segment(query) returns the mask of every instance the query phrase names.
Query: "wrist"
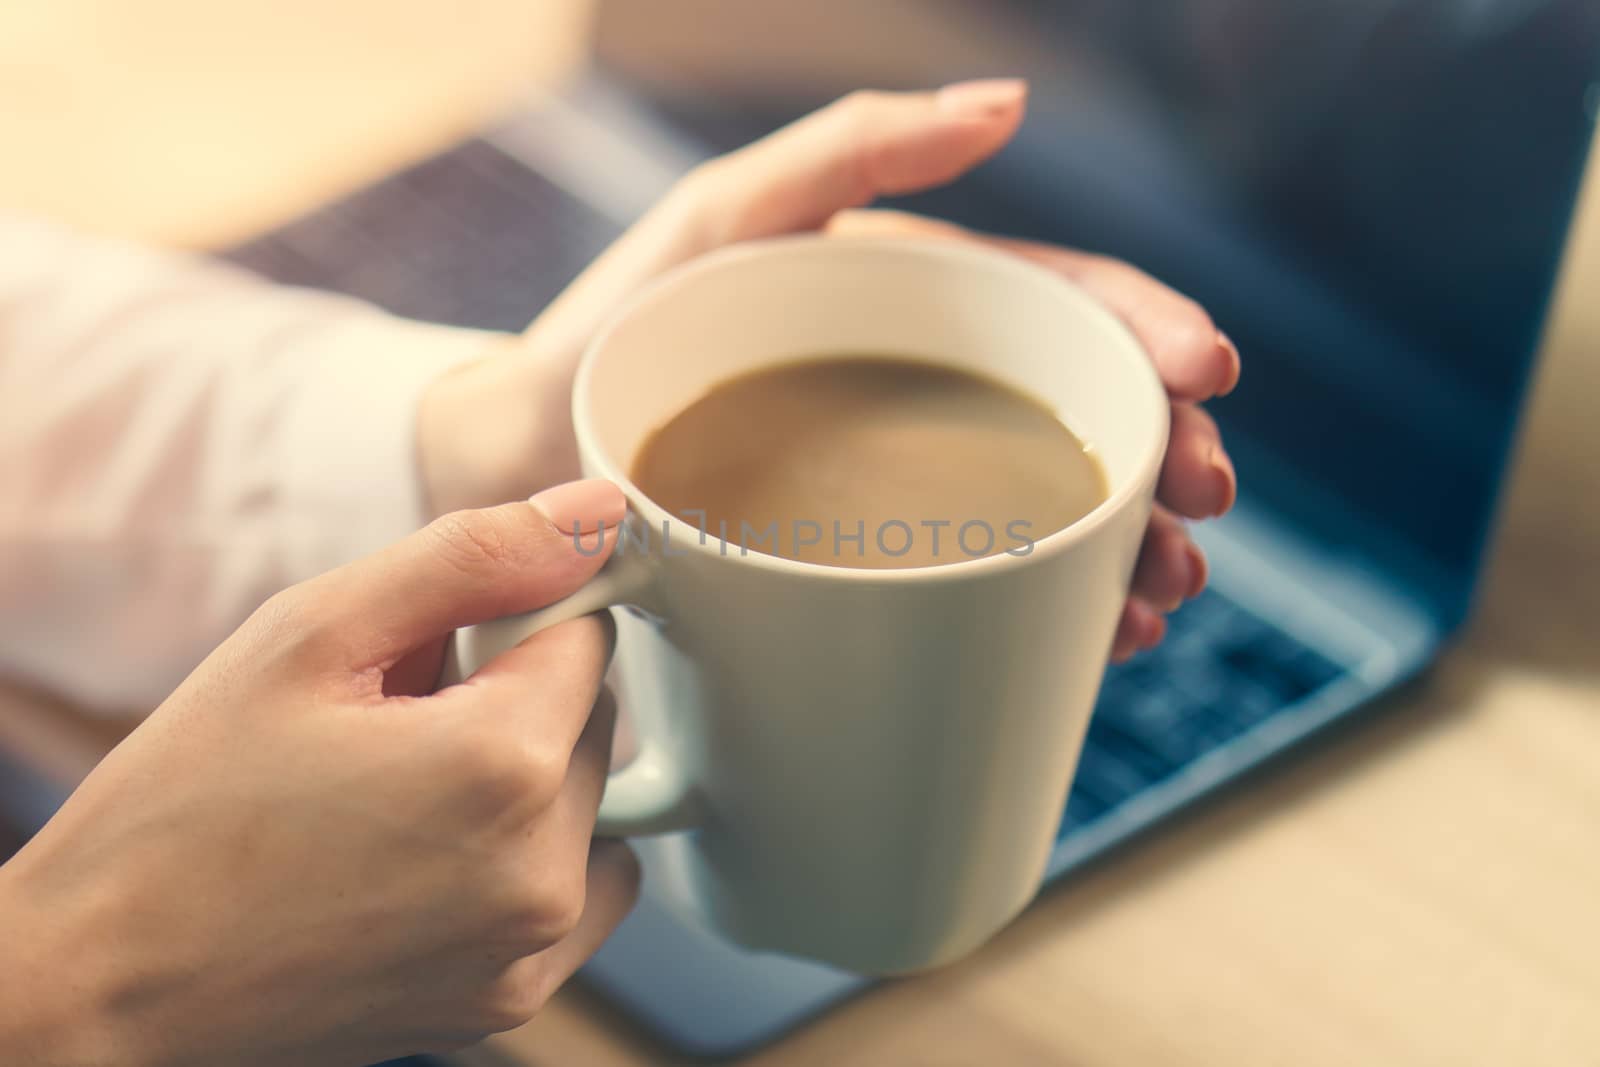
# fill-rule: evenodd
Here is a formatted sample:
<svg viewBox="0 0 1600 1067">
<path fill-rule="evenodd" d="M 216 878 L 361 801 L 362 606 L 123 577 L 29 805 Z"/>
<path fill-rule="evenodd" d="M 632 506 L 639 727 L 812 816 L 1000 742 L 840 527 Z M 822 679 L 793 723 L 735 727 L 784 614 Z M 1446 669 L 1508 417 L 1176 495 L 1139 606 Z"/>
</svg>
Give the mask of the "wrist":
<svg viewBox="0 0 1600 1067">
<path fill-rule="evenodd" d="M 78 893 L 68 893 L 65 899 L 48 897 L 32 880 L 26 866 L 25 853 L 0 867 L 0 941 L 6 945 L 5 966 L 0 971 L 0 1063 L 55 1067 L 154 1067 L 156 1062 L 141 1045 L 136 1029 L 114 1008 L 116 983 L 112 979 L 119 940 L 109 932 L 98 935 Z"/>
<path fill-rule="evenodd" d="M 418 469 L 425 507 L 430 518 L 464 508 L 484 507 L 524 498 L 548 486 L 577 477 L 578 469 L 571 419 L 571 376 L 553 361 L 539 357 L 516 338 L 508 338 L 488 350 L 483 358 L 454 368 L 435 379 L 422 394 L 417 413 Z"/>
</svg>

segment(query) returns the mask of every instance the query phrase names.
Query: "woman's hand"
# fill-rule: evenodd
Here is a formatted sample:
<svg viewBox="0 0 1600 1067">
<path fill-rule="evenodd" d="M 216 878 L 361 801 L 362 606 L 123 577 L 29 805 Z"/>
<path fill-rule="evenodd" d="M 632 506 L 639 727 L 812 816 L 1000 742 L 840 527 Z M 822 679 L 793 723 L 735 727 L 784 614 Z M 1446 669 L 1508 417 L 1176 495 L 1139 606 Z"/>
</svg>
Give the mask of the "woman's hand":
<svg viewBox="0 0 1600 1067">
<path fill-rule="evenodd" d="M 576 590 L 603 562 L 575 549 L 571 523 L 619 522 L 623 497 L 605 481 L 560 486 L 533 501 L 450 515 L 383 552 L 283 592 L 266 604 L 91 774 L 40 834 L 0 871 L 0 937 L 7 963 L 0 980 L 0 1061 L 10 1064 L 350 1065 L 462 1045 L 522 1023 L 599 945 L 632 905 L 639 874 L 621 842 L 589 842 L 609 759 L 614 709 L 601 684 L 613 637 L 604 613 L 549 629 L 500 656 L 466 682 L 430 694 L 451 629 L 547 604 Z"/>
<path fill-rule="evenodd" d="M 515 498 L 578 473 L 569 409 L 572 379 L 579 356 L 600 323 L 644 283 L 676 264 L 726 244 L 799 231 L 919 233 L 938 239 L 988 240 L 943 223 L 901 214 L 853 211 L 881 196 L 912 192 L 948 182 L 994 154 L 1012 137 L 1022 120 L 1026 88 L 1016 80 L 957 84 L 934 93 L 855 93 L 733 154 L 710 161 L 691 173 L 571 285 L 519 340 L 505 342 L 503 353 L 446 374 L 425 396 L 419 418 L 419 447 L 426 491 L 438 511 Z M 1239 353 L 1196 304 L 1133 268 L 1100 256 L 1005 240 L 1003 246 L 1072 278 L 1122 317 L 1145 344 L 1173 400 L 1172 432 L 1153 517 L 1113 650 L 1117 659 L 1160 642 L 1166 614 L 1204 588 L 1205 559 L 1188 535 L 1182 520 L 1220 515 L 1231 506 L 1236 491 L 1233 471 L 1214 422 L 1197 404 L 1232 389 L 1239 375 Z"/>
</svg>

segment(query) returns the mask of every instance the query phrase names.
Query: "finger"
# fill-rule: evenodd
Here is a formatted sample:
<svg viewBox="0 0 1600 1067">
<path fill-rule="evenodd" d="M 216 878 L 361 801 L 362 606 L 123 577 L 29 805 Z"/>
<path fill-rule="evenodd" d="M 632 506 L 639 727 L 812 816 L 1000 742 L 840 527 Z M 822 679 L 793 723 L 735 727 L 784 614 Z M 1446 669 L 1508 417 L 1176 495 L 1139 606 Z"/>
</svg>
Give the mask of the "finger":
<svg viewBox="0 0 1600 1067">
<path fill-rule="evenodd" d="M 829 232 L 843 234 L 906 234 L 941 239 L 982 241 L 1011 251 L 1075 281 L 1125 322 L 1147 350 L 1171 396 L 1179 400 L 1197 401 L 1229 393 L 1238 383 L 1241 366 L 1238 350 L 1198 304 L 1130 265 L 1102 256 L 1033 242 L 978 234 L 956 225 L 903 212 L 849 211 L 830 221 Z"/>
<path fill-rule="evenodd" d="M 559 802 L 559 819 L 586 850 L 592 837 L 597 814 L 610 768 L 610 760 L 617 719 L 617 705 L 614 693 L 602 685 L 586 723 L 573 749 L 567 777 Z"/>
<path fill-rule="evenodd" d="M 1132 593 L 1155 609 L 1165 612 L 1174 611 L 1185 599 L 1195 597 L 1203 587 L 1207 576 L 1205 557 L 1191 539 L 1181 520 L 1165 509 L 1157 507 L 1153 513 L 1142 544 L 1132 584 Z"/>
<path fill-rule="evenodd" d="M 599 612 L 534 634 L 490 660 L 471 676 L 433 695 L 435 709 L 459 708 L 468 716 L 482 715 L 519 725 L 529 750 L 537 755 L 540 765 L 557 764 L 558 773 L 584 775 L 584 782 L 594 775 L 575 762 L 585 757 L 585 746 L 603 742 L 608 759 L 616 704 L 602 682 L 615 645 L 615 624 L 609 612 Z M 596 728 L 604 732 L 598 743 L 591 736 Z M 594 798 L 597 805 L 599 784 L 594 784 Z M 594 820 L 591 804 L 588 821 Z"/>
<path fill-rule="evenodd" d="M 602 688 L 591 709 L 587 703 L 579 715 L 562 717 L 579 725 L 568 737 L 570 748 L 560 748 L 556 738 L 544 734 L 544 720 L 538 720 L 539 735 L 536 744 L 562 761 L 564 769 L 558 790 L 531 828 L 523 849 L 533 869 L 529 872 L 544 881 L 559 881 L 583 871 L 609 769 L 609 759 L 616 718 L 616 703 L 609 691 Z M 575 883 L 567 887 L 572 894 L 579 891 Z"/>
<path fill-rule="evenodd" d="M 1010 249 L 1075 281 L 1124 321 L 1145 347 L 1170 395 L 1176 400 L 1199 401 L 1230 392 L 1236 386 L 1241 371 L 1238 351 L 1198 304 L 1130 265 L 1107 257 L 1020 241 L 1005 242 Z"/>
<path fill-rule="evenodd" d="M 1197 519 L 1221 515 L 1230 509 L 1235 499 L 1237 486 L 1233 467 L 1221 443 L 1220 434 L 1212 417 L 1196 405 L 1179 403 L 1172 406 L 1169 442 L 1157 488 L 1157 497 L 1161 503 L 1184 517 Z"/>
<path fill-rule="evenodd" d="M 614 536 L 597 535 L 601 525 L 614 530 L 626 509 L 621 491 L 607 481 L 592 480 L 553 487 L 524 502 L 449 514 L 388 548 L 298 587 L 333 651 L 354 669 L 385 665 L 456 628 L 550 604 L 576 591 L 598 570 L 614 544 Z"/>
<path fill-rule="evenodd" d="M 965 82 L 934 92 L 902 93 L 865 92 L 852 94 L 738 151 L 700 166 L 679 183 L 662 202 L 596 260 L 529 328 L 526 341 L 534 350 L 558 353 L 574 350 L 621 299 L 663 270 L 724 244 L 814 228 L 843 208 L 867 203 L 877 196 L 923 189 L 949 181 L 996 153 L 1015 133 L 1025 111 L 1026 85 L 1019 80 Z"/>
<path fill-rule="evenodd" d="M 593 841 L 588 858 L 585 904 L 577 925 L 568 936 L 529 960 L 538 968 L 543 997 L 548 998 L 592 956 L 628 914 L 638 897 L 641 874 L 638 862 L 631 849 L 622 841 L 606 839 Z"/>
<path fill-rule="evenodd" d="M 605 680 L 605 685 L 610 691 L 617 704 L 616 725 L 612 742 L 610 767 L 614 771 L 626 766 L 638 754 L 639 744 L 627 691 L 623 686 L 619 671 L 614 663 Z"/>
<path fill-rule="evenodd" d="M 1165 616 L 1136 597 L 1132 597 L 1126 603 L 1114 638 L 1111 656 L 1112 662 L 1123 662 L 1138 651 L 1156 646 L 1165 637 L 1166 625 Z"/>
<path fill-rule="evenodd" d="M 830 218 L 824 228 L 827 234 L 841 236 L 903 236 L 994 244 L 1002 239 L 973 230 L 947 220 L 889 208 L 854 208 L 839 211 Z"/>
</svg>

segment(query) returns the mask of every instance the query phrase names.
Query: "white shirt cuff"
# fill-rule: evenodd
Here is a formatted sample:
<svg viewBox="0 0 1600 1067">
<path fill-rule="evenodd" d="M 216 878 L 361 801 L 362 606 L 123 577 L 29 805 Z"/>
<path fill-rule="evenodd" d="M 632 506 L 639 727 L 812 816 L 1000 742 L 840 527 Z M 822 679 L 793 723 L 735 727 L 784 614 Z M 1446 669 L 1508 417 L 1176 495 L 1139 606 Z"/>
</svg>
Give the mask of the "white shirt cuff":
<svg viewBox="0 0 1600 1067">
<path fill-rule="evenodd" d="M 326 355 L 312 363 L 293 404 L 281 440 L 285 498 L 282 515 L 292 526 L 284 540 L 289 572 L 298 580 L 363 556 L 414 531 L 428 519 L 420 475 L 416 432 L 418 407 L 425 388 L 451 367 L 487 355 L 498 334 L 399 319 L 364 309 L 359 313 L 339 315 L 318 334 L 316 344 Z"/>
</svg>

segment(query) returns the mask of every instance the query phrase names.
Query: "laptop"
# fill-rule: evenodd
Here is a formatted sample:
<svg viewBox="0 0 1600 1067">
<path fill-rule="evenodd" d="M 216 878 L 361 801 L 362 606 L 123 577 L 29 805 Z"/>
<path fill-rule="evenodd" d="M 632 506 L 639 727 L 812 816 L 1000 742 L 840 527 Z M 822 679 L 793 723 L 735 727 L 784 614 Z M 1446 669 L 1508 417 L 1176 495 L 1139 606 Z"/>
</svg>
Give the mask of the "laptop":
<svg viewBox="0 0 1600 1067">
<path fill-rule="evenodd" d="M 1201 301 L 1238 344 L 1247 363 L 1241 388 L 1211 406 L 1235 457 L 1242 492 L 1233 514 L 1195 529 L 1213 564 L 1210 589 L 1176 613 L 1161 648 L 1107 670 L 1048 871 L 1053 882 L 1345 717 L 1426 666 L 1463 623 L 1474 593 L 1600 102 L 1600 9 L 1587 0 L 1487 0 L 1450 4 L 1379 0 L 1308 6 L 1244 0 L 1218 5 L 1124 2 L 990 5 L 1013 28 L 1034 86 L 1030 116 L 1015 144 L 972 176 L 903 205 L 1001 232 L 1084 247 L 1127 259 Z M 558 97 L 533 99 L 484 134 L 232 252 L 229 258 L 279 280 L 352 292 L 405 315 L 470 325 L 518 329 L 682 171 L 821 102 L 815 98 L 651 90 L 605 68 Z M 727 944 L 684 917 L 670 839 L 638 842 L 648 887 L 638 907 L 581 977 L 683 1050 L 726 1055 L 770 1039 L 868 984 L 860 976 Z"/>
</svg>

